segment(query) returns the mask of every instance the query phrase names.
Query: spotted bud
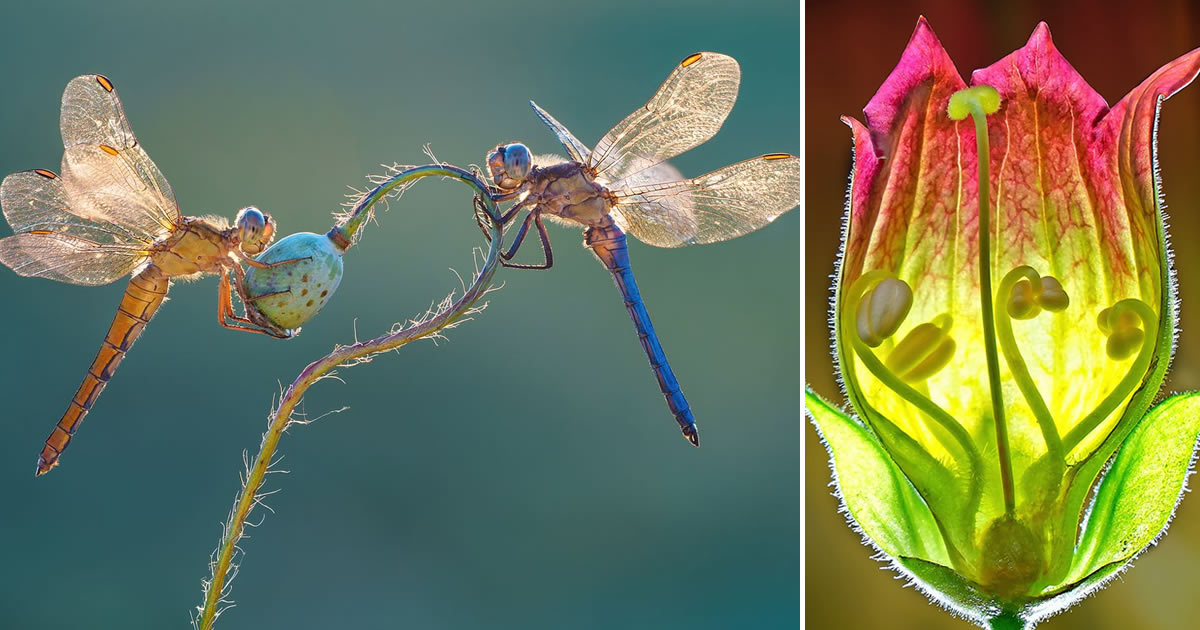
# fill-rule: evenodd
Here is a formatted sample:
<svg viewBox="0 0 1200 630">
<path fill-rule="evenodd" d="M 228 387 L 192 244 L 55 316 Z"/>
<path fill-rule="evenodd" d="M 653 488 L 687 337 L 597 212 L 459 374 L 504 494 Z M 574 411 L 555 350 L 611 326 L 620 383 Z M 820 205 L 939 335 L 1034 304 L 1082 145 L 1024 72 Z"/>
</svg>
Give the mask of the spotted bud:
<svg viewBox="0 0 1200 630">
<path fill-rule="evenodd" d="M 905 319 L 912 305 L 913 295 L 909 286 L 903 281 L 893 277 L 889 277 L 882 280 L 862 297 L 856 312 L 856 326 L 859 338 L 870 347 L 878 347 L 883 340 L 893 335 Z"/>
<path fill-rule="evenodd" d="M 921 324 L 913 328 L 893 350 L 886 360 L 886 365 L 888 369 L 902 379 L 909 382 L 919 382 L 929 378 L 946 366 L 954 355 L 956 344 L 948 334 L 952 321 L 949 315 L 940 315 L 931 322 Z"/>
</svg>

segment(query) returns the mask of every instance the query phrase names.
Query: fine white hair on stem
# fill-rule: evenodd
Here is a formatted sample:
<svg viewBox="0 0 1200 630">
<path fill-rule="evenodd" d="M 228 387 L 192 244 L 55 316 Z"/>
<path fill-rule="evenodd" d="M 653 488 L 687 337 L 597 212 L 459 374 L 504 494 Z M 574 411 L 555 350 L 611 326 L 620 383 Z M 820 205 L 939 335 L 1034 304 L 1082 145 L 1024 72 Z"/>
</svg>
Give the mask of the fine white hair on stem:
<svg viewBox="0 0 1200 630">
<path fill-rule="evenodd" d="M 499 210 L 490 195 L 488 184 L 475 173 L 455 166 L 438 163 L 402 169 L 376 183 L 376 187 L 361 196 L 350 211 L 338 217 L 338 228 L 346 228 L 347 238 L 354 239 L 363 220 L 370 217 L 375 204 L 401 192 L 420 178 L 433 176 L 456 179 L 472 187 L 488 207 L 481 222 L 487 233 L 489 246 L 482 264 L 476 263 L 476 271 L 468 287 L 460 281 L 461 293 L 455 290 L 403 325 L 395 324 L 387 332 L 366 341 L 359 341 L 355 330 L 355 343 L 348 345 L 336 345 L 332 351 L 308 365 L 286 389 L 273 398 L 267 430 L 263 433 L 258 452 L 252 463 L 245 455 L 241 488 L 222 528 L 221 543 L 209 561 L 210 578 L 202 581 L 204 600 L 191 621 L 197 630 L 211 630 L 217 618 L 231 607 L 230 588 L 244 554 L 239 546 L 247 528 L 261 526 L 262 520 L 252 523 L 248 520 L 256 507 L 271 508 L 263 501 L 277 490 L 263 491 L 265 479 L 279 461 L 275 456 L 279 441 L 289 427 L 307 424 L 328 414 L 345 410 L 337 409 L 309 421 L 302 406 L 305 393 L 315 383 L 328 378 L 336 378 L 336 370 L 368 362 L 378 354 L 399 348 L 415 340 L 444 338 L 441 332 L 469 319 L 487 306 L 480 300 L 493 289 L 491 281 L 499 265 L 502 236 Z M 472 219 L 479 220 L 478 212 Z"/>
</svg>

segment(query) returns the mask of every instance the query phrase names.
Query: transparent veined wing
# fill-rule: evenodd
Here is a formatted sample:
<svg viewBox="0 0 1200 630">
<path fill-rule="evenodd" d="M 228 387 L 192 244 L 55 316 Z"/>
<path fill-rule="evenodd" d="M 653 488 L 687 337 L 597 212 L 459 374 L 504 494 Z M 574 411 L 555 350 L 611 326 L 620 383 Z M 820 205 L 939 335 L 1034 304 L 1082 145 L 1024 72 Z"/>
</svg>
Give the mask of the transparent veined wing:
<svg viewBox="0 0 1200 630">
<path fill-rule="evenodd" d="M 115 150 L 132 176 L 129 180 L 130 189 L 155 198 L 160 208 L 156 213 L 167 218 L 173 224 L 180 223 L 181 217 L 173 192 L 168 182 L 140 145 L 128 121 L 112 81 L 101 75 L 82 75 L 69 82 L 63 94 L 60 118 L 60 126 L 65 150 L 81 146 L 108 147 Z M 64 157 L 64 176 L 67 170 Z"/>
<path fill-rule="evenodd" d="M 159 237 L 124 222 L 114 222 L 109 216 L 90 210 L 96 204 L 70 202 L 62 178 L 48 170 L 38 169 L 10 174 L 0 184 L 0 206 L 7 221 L 15 233 L 42 231 L 64 234 L 100 244 L 131 244 L 147 246 Z"/>
<path fill-rule="evenodd" d="M 167 234 L 183 221 L 173 201 L 161 194 L 160 190 L 147 184 L 137 166 L 136 160 L 140 147 L 121 149 L 103 145 L 78 145 L 65 149 L 62 164 L 62 185 L 72 213 L 97 222 L 105 222 L 123 226 L 132 232 L 145 235 L 153 240 Z"/>
<path fill-rule="evenodd" d="M 547 112 L 540 108 L 535 102 L 529 101 L 536 114 L 555 134 L 572 159 L 577 162 L 588 164 L 591 153 L 587 146 L 577 139 L 570 131 Z"/>
<path fill-rule="evenodd" d="M 44 231 L 32 231 L 13 235 L 0 240 L 0 262 L 21 276 L 40 277 L 73 284 L 94 286 L 111 283 L 129 274 L 146 260 L 148 251 L 133 245 L 121 244 L 103 244 L 67 234 Z"/>
<path fill-rule="evenodd" d="M 599 182 L 614 182 L 676 156 L 710 139 L 719 130 L 732 108 L 737 96 L 740 79 L 740 68 L 733 58 L 716 53 L 701 52 L 690 55 L 681 62 L 646 105 L 630 114 L 608 132 L 594 148 L 587 164 L 594 169 Z"/>
<path fill-rule="evenodd" d="M 676 247 L 729 240 L 761 228 L 785 212 L 800 204 L 800 158 L 786 154 L 769 154 L 731 165 L 693 179 L 639 185 L 637 176 L 619 182 L 610 188 L 617 200 L 612 213 L 620 227 L 643 242 L 660 247 Z"/>
</svg>

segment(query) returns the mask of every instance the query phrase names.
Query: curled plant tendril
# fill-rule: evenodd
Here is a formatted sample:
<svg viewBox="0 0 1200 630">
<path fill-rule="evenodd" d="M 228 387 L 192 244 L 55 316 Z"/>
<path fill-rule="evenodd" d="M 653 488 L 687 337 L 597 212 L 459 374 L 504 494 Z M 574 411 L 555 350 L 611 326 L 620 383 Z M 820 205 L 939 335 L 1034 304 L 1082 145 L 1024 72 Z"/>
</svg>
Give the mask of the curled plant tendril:
<svg viewBox="0 0 1200 630">
<path fill-rule="evenodd" d="M 228 597 L 231 582 L 239 569 L 235 559 L 239 552 L 237 545 L 243 535 L 251 513 L 267 494 L 262 489 L 280 440 L 286 429 L 293 424 L 306 422 L 292 417 L 309 386 L 330 375 L 335 368 L 355 365 L 369 360 L 371 356 L 401 347 L 414 340 L 435 336 L 441 331 L 482 308 L 475 305 L 488 291 L 498 264 L 502 243 L 502 229 L 499 222 L 500 213 L 490 194 L 489 186 L 474 173 L 452 165 L 434 164 L 399 170 L 365 194 L 331 231 L 352 242 L 376 203 L 392 194 L 400 192 L 420 178 L 434 176 L 451 178 L 475 188 L 483 204 L 483 212 L 476 211 L 476 219 L 485 230 L 489 243 L 482 267 L 478 269 L 472 282 L 454 302 L 448 298 L 423 317 L 401 329 L 391 331 L 369 340 L 335 348 L 332 352 L 311 363 L 300 373 L 283 394 L 271 415 L 257 455 L 247 466 L 245 480 L 225 525 L 220 545 L 210 563 L 211 578 L 204 583 L 204 600 L 192 624 L 201 630 L 211 630 L 218 616 L 232 604 Z"/>
</svg>

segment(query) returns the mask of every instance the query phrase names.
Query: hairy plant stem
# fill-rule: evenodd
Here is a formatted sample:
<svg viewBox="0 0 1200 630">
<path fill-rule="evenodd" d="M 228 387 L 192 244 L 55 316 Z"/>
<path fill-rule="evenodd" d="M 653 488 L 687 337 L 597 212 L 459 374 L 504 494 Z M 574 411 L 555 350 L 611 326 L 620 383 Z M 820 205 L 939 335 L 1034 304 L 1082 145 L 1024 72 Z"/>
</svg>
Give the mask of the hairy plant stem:
<svg viewBox="0 0 1200 630">
<path fill-rule="evenodd" d="M 352 211 L 330 232 L 339 231 L 351 243 L 374 205 L 393 191 L 424 177 L 437 176 L 449 177 L 474 187 L 486 205 L 487 216 L 476 217 L 484 224 L 489 237 L 489 247 L 482 267 L 459 299 L 426 319 L 401 330 L 387 333 L 370 340 L 336 348 L 330 353 L 308 365 L 286 390 L 269 419 L 269 425 L 230 516 L 214 561 L 209 564 L 213 575 L 205 585 L 205 597 L 194 625 L 202 630 L 210 630 L 223 609 L 228 606 L 228 582 L 236 572 L 234 561 L 238 541 L 242 538 L 250 513 L 265 497 L 260 492 L 282 435 L 292 422 L 292 413 L 309 387 L 339 366 L 351 365 L 373 355 L 398 348 L 412 341 L 433 335 L 473 311 L 478 300 L 487 292 L 497 267 L 502 244 L 502 229 L 499 223 L 499 211 L 486 184 L 474 173 L 454 166 L 438 164 L 412 167 L 398 172 L 382 182 L 358 201 Z"/>
<path fill-rule="evenodd" d="M 989 630 L 1023 630 L 1028 627 L 1023 619 L 1014 613 L 1006 612 L 987 621 Z"/>
</svg>

